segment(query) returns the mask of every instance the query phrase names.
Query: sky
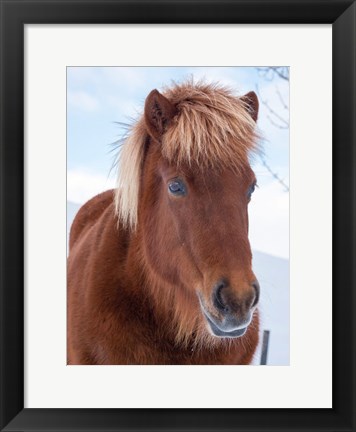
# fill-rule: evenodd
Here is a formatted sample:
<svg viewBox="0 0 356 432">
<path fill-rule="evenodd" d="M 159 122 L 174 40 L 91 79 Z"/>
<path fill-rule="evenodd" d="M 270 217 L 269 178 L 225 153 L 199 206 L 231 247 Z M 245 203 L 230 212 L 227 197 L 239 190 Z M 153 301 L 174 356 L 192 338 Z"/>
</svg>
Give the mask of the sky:
<svg viewBox="0 0 356 432">
<path fill-rule="evenodd" d="M 255 67 L 67 67 L 67 201 L 82 204 L 99 192 L 115 187 L 116 173 L 112 167 L 116 155 L 113 143 L 122 137 L 125 131 L 119 122 L 129 123 L 140 117 L 146 97 L 152 89 L 161 90 L 173 82 L 180 82 L 189 77 L 195 80 L 203 79 L 208 82 L 217 82 L 231 87 L 237 94 L 242 95 L 252 90 L 258 94 L 260 105 L 259 117 L 257 125 L 262 136 L 261 144 L 262 152 L 251 161 L 258 181 L 258 187 L 249 206 L 250 228 L 250 240 L 253 249 L 285 258 L 289 256 L 289 82 L 272 73 L 267 74 Z M 263 159 L 277 176 L 277 180 L 263 164 Z"/>
</svg>

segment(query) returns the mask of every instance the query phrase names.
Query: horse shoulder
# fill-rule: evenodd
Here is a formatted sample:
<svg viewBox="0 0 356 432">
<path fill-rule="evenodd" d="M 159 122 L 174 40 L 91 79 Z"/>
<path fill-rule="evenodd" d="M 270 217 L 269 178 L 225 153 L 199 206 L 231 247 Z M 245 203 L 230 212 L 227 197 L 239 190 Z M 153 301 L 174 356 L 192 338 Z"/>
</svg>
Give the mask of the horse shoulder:
<svg viewBox="0 0 356 432">
<path fill-rule="evenodd" d="M 100 348 L 100 336 L 96 333 L 107 334 L 113 320 L 108 319 L 110 315 L 97 312 L 114 308 L 116 290 L 120 277 L 120 261 L 125 260 L 126 251 L 124 246 L 127 241 L 128 233 L 118 225 L 113 202 L 113 191 L 107 191 L 93 198 L 81 207 L 72 225 L 70 236 L 70 250 L 68 258 L 67 276 L 68 280 L 68 358 L 69 364 L 91 364 L 96 362 L 93 356 L 93 347 Z M 106 331 L 98 332 L 107 326 Z M 100 271 L 93 271 L 100 268 Z M 104 303 L 109 301 L 109 305 Z"/>
<path fill-rule="evenodd" d="M 136 246 L 133 242 L 131 232 L 118 222 L 114 207 L 113 196 L 109 191 L 94 198 L 83 206 L 76 218 L 72 233 L 72 243 L 68 259 L 67 276 L 68 280 L 67 289 L 68 309 L 67 322 L 68 334 L 67 347 L 69 364 L 108 364 L 145 363 L 149 357 L 152 363 L 156 362 L 156 351 L 152 343 L 153 338 L 148 323 L 153 319 L 147 296 L 144 290 L 140 264 L 135 253 Z M 134 256 L 135 263 L 130 262 Z"/>
</svg>

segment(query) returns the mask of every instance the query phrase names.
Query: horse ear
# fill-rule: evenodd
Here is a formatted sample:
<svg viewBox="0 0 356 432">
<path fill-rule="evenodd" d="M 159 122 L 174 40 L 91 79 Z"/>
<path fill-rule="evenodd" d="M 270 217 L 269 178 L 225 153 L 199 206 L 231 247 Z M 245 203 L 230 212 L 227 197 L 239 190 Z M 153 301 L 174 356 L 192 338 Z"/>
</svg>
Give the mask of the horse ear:
<svg viewBox="0 0 356 432">
<path fill-rule="evenodd" d="M 144 115 L 147 128 L 150 135 L 155 139 L 159 141 L 164 132 L 166 131 L 172 118 L 176 115 L 177 111 L 176 107 L 165 97 L 161 94 L 155 89 L 150 92 L 146 99 L 145 104 Z"/>
<path fill-rule="evenodd" d="M 240 99 L 244 104 L 248 110 L 252 118 L 255 122 L 257 122 L 259 107 L 259 103 L 258 98 L 255 92 L 251 91 L 252 92 L 249 92 L 245 95 L 240 98 Z"/>
</svg>

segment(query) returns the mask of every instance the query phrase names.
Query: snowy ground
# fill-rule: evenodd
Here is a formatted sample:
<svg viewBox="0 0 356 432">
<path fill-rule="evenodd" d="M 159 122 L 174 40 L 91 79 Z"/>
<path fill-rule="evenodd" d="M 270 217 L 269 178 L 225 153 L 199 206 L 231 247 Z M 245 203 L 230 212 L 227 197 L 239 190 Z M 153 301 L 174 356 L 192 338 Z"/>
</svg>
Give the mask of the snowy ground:
<svg viewBox="0 0 356 432">
<path fill-rule="evenodd" d="M 260 311 L 261 315 L 261 334 L 265 329 L 270 331 L 269 343 L 267 361 L 267 365 L 289 365 L 289 264 L 289 260 L 277 257 L 254 250 L 253 253 L 253 268 L 261 287 Z M 67 202 L 67 240 L 69 233 L 70 227 L 76 213 L 81 205 L 70 202 Z M 260 345 L 255 356 L 254 364 L 260 364 L 261 349 Z"/>
<path fill-rule="evenodd" d="M 261 298 L 259 307 L 261 315 L 261 330 L 270 330 L 267 365 L 289 365 L 289 264 L 289 260 L 270 255 L 257 251 L 253 251 L 253 266 L 254 272 L 259 281 L 261 288 Z M 260 348 L 256 354 L 256 363 L 259 364 L 260 352 Z"/>
</svg>

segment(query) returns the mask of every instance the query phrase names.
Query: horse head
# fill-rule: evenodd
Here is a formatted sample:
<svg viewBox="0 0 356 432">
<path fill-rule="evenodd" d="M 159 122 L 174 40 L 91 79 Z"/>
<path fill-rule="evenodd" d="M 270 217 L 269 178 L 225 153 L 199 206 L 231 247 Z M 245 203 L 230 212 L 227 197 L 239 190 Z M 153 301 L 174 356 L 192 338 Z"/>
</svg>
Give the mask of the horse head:
<svg viewBox="0 0 356 432">
<path fill-rule="evenodd" d="M 154 295 L 162 304 L 166 301 L 172 311 L 172 320 L 177 319 L 182 332 L 193 331 L 207 332 L 214 337 L 225 338 L 235 338 L 243 336 L 251 322 L 259 299 L 260 288 L 252 269 L 252 255 L 248 235 L 248 205 L 256 185 L 256 177 L 250 166 L 249 155 L 256 147 L 257 138 L 256 127 L 258 112 L 258 99 L 253 91 L 239 98 L 224 88 L 211 85 L 191 85 L 185 84 L 168 90 L 162 94 L 154 89 L 146 98 L 144 115 L 132 133 L 137 135 L 124 155 L 121 164 L 122 189 L 135 191 L 137 199 L 133 204 L 131 196 L 123 190 L 117 200 L 118 211 L 122 221 L 126 221 L 142 240 L 145 265 L 150 273 L 155 286 L 165 287 L 156 290 Z M 127 173 L 134 162 L 136 177 L 132 177 L 128 185 Z"/>
</svg>

